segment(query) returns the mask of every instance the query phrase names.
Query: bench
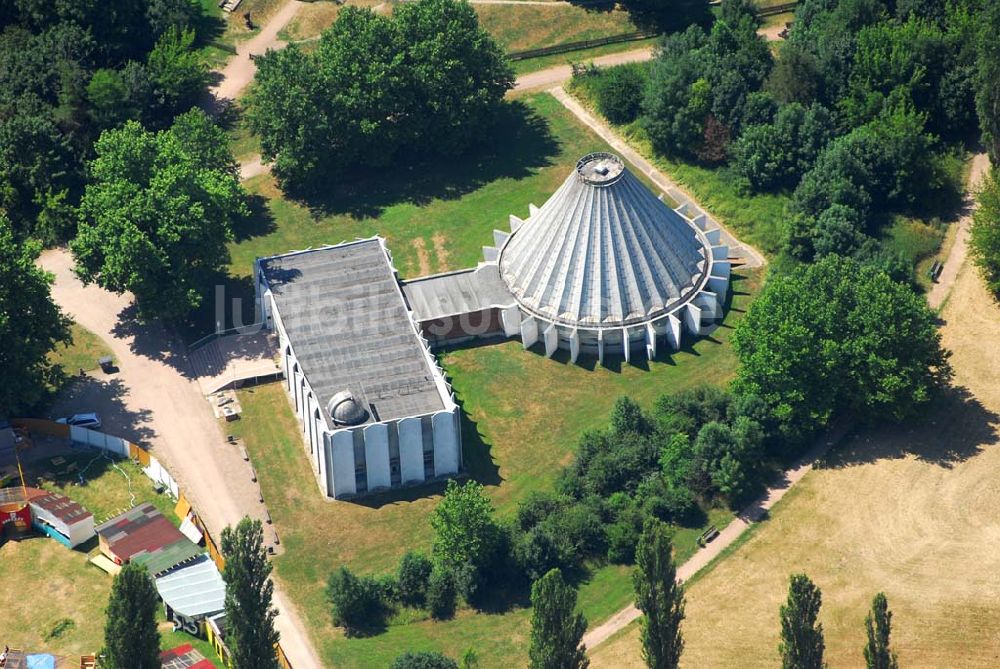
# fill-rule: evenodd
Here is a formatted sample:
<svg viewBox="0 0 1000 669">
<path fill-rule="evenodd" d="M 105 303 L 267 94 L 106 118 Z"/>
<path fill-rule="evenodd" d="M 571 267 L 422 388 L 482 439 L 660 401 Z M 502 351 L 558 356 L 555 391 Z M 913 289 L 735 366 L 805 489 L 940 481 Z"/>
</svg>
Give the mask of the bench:
<svg viewBox="0 0 1000 669">
<path fill-rule="evenodd" d="M 940 261 L 935 261 L 928 270 L 928 276 L 932 282 L 937 282 L 943 269 L 943 263 Z"/>
<path fill-rule="evenodd" d="M 704 547 L 720 535 L 719 531 L 714 524 L 712 525 L 704 531 L 699 537 L 697 542 L 699 546 Z"/>
</svg>

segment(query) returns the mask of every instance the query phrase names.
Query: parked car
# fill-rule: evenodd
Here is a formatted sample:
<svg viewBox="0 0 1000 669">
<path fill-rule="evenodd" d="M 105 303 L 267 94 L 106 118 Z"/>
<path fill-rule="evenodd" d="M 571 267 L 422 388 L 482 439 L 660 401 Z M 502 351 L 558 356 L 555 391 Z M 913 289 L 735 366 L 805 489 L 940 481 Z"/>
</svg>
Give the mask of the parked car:
<svg viewBox="0 0 1000 669">
<path fill-rule="evenodd" d="M 95 412 L 75 414 L 69 417 L 60 418 L 55 421 L 58 423 L 90 429 L 99 429 L 102 425 L 100 418 Z"/>
</svg>

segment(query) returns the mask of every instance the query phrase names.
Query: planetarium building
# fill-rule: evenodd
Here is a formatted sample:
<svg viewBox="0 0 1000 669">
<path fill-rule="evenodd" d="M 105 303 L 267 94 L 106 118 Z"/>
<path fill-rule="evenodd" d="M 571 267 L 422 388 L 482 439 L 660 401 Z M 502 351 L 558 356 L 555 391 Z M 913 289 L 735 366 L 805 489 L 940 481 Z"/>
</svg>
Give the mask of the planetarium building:
<svg viewBox="0 0 1000 669">
<path fill-rule="evenodd" d="M 721 240 L 721 229 L 707 229 L 705 216 L 670 207 L 646 187 L 615 154 L 597 153 L 584 156 L 559 188 L 540 208 L 529 205 L 529 218 L 510 217 L 510 231 L 493 230 L 493 245 L 482 248 L 484 259 L 475 268 L 401 281 L 383 239 L 376 237 L 256 260 L 256 295 L 267 327 L 278 334 L 287 389 L 301 421 L 304 437 L 320 486 L 331 497 L 342 498 L 453 475 L 462 469 L 460 409 L 430 349 L 478 338 L 518 337 L 525 348 L 538 345 L 549 358 L 562 349 L 573 363 L 582 355 L 596 356 L 602 364 L 607 356 L 656 356 L 661 348 L 680 349 L 683 337 L 705 334 L 721 319 L 730 277 L 729 249 Z"/>
</svg>

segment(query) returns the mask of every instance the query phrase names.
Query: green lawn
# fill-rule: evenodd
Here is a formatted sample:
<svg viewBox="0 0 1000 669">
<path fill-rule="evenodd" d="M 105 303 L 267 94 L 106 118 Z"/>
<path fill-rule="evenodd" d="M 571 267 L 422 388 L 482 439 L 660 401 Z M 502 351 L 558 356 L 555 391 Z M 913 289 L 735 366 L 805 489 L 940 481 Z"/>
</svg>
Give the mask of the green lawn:
<svg viewBox="0 0 1000 669">
<path fill-rule="evenodd" d="M 80 368 L 89 371 L 98 368 L 97 362 L 99 358 L 111 355 L 110 349 L 97 335 L 77 324 L 72 322 L 70 329 L 72 341 L 66 346 L 59 345 L 49 356 L 50 361 L 61 366 L 66 373 L 72 375 L 77 373 Z"/>
<path fill-rule="evenodd" d="M 394 569 L 400 556 L 408 549 L 429 550 L 432 534 L 428 518 L 439 498 L 440 486 L 401 490 L 356 503 L 324 501 L 308 465 L 297 423 L 280 382 L 241 391 L 242 418 L 226 428 L 244 438 L 260 477 L 263 492 L 286 552 L 274 560 L 277 577 L 297 605 L 326 665 L 341 667 L 384 666 L 404 650 L 437 649 L 456 657 L 469 647 L 477 648 L 484 668 L 525 665 L 529 612 L 521 607 L 502 614 L 478 614 L 464 609 L 454 621 L 433 622 L 413 610 L 402 613 L 381 635 L 350 640 L 331 625 L 323 591 L 329 573 L 343 563 L 362 573 L 384 573 Z M 449 351 L 440 357 L 464 410 L 463 437 L 464 462 L 469 475 L 484 483 L 501 516 L 508 518 L 529 491 L 550 489 L 557 472 L 570 462 L 577 439 L 584 430 L 605 425 L 616 397 L 627 393 L 649 408 L 657 396 L 701 383 L 726 383 L 732 376 L 735 358 L 727 342 L 733 326 L 760 285 L 760 275 L 736 276 L 734 301 L 726 322 L 713 336 L 701 339 L 680 352 L 640 367 L 613 363 L 610 368 L 568 364 L 563 360 L 549 360 L 535 350 L 524 351 L 516 341 Z M 596 567 L 580 590 L 580 605 L 594 624 L 601 621 L 631 601 L 631 585 L 626 567 Z M 699 528 L 679 529 L 675 542 L 681 560 L 694 553 Z M 712 510 L 708 521 L 722 527 L 732 518 L 726 510 Z"/>
</svg>

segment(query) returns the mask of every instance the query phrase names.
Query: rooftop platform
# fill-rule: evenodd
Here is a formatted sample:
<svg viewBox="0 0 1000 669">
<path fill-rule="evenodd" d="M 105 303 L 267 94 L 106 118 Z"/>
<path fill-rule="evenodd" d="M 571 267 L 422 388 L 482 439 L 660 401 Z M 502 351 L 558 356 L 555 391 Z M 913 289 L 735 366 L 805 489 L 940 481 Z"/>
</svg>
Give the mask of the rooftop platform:
<svg viewBox="0 0 1000 669">
<path fill-rule="evenodd" d="M 435 275 L 404 282 L 402 289 L 417 321 L 422 322 L 482 311 L 491 308 L 503 308 L 517 303 L 501 278 L 496 264 L 485 264 L 477 268 Z"/>
<path fill-rule="evenodd" d="M 260 267 L 276 304 L 279 317 L 296 357 L 324 412 L 330 399 L 340 391 L 349 391 L 368 411 L 367 422 L 378 422 L 444 411 L 444 382 L 420 339 L 396 279 L 395 272 L 381 238 L 372 238 L 325 248 L 290 253 L 259 260 Z M 328 424 L 333 425 L 332 418 L 327 414 Z"/>
</svg>

